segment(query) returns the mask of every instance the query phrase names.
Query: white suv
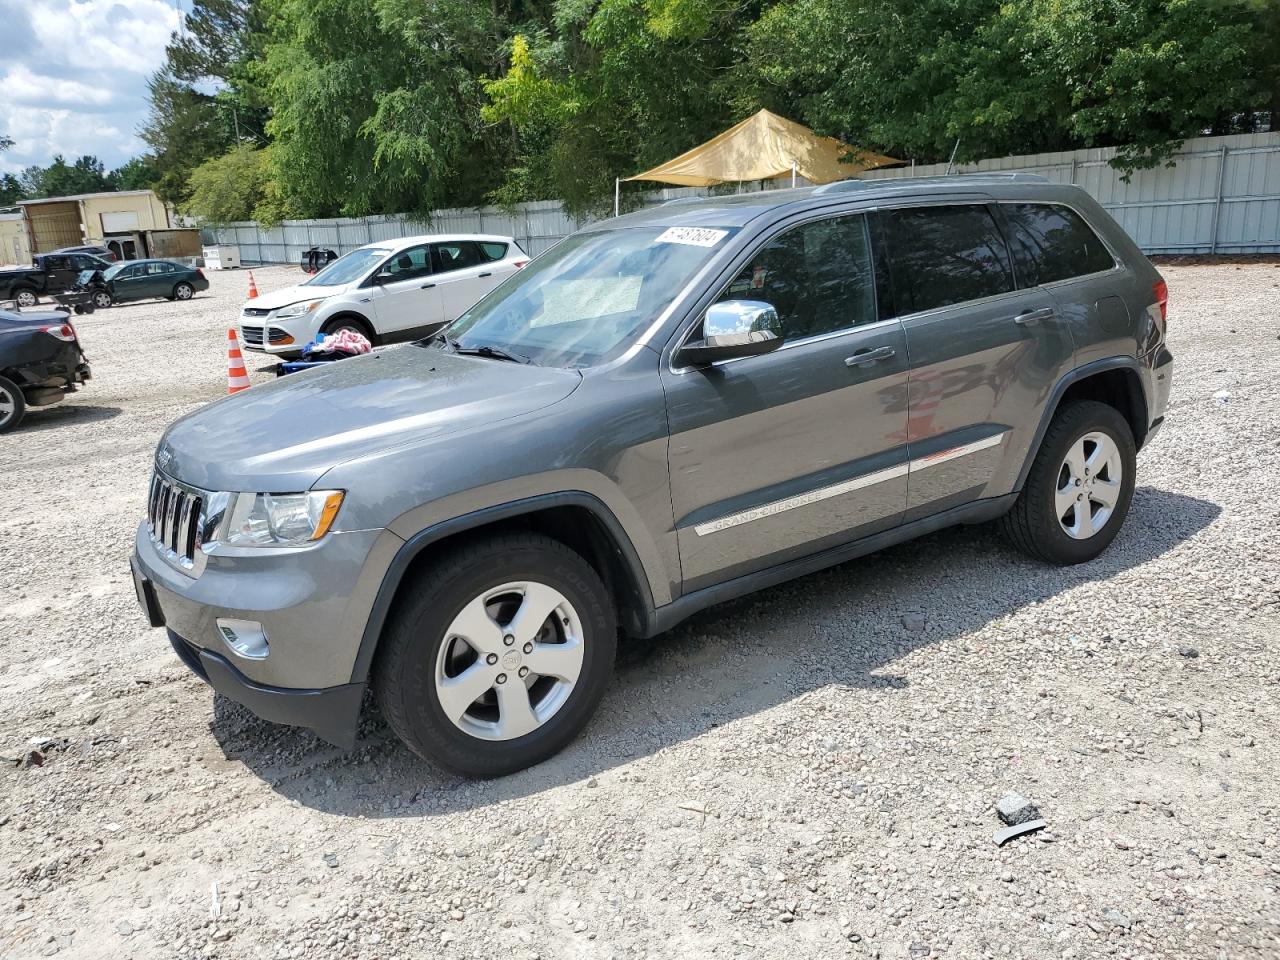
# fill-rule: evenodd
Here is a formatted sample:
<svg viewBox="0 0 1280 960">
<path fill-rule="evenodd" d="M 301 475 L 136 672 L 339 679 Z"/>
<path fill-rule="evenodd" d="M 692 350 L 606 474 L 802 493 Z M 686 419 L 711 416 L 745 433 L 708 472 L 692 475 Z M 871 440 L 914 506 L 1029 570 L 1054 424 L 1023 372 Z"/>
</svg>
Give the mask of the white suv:
<svg viewBox="0 0 1280 960">
<path fill-rule="evenodd" d="M 374 343 L 426 336 L 459 316 L 505 278 L 530 260 L 511 237 L 460 234 L 401 238 L 369 244 L 343 256 L 303 283 L 246 301 L 240 315 L 240 337 L 246 349 L 278 355 L 296 355 L 320 333 L 335 333 L 345 328 L 361 332 Z"/>
</svg>

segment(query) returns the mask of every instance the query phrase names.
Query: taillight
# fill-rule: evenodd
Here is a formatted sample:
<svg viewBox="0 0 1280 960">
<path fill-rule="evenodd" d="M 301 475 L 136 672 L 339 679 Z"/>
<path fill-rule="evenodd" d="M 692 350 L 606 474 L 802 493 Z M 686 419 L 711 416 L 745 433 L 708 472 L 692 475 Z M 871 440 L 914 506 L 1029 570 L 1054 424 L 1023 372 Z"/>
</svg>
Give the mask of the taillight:
<svg viewBox="0 0 1280 960">
<path fill-rule="evenodd" d="M 1166 281 L 1162 278 L 1157 281 L 1153 286 L 1153 292 L 1160 315 L 1162 330 L 1164 330 L 1167 326 L 1168 287 Z"/>
<path fill-rule="evenodd" d="M 522 268 L 530 261 L 524 260 L 523 260 L 513 262 L 514 267 L 518 269 Z"/>
<path fill-rule="evenodd" d="M 67 342 L 74 342 L 76 338 L 75 330 L 70 323 L 62 323 L 64 324 L 47 326 L 40 328 L 43 332 L 55 337 L 60 340 Z"/>
</svg>

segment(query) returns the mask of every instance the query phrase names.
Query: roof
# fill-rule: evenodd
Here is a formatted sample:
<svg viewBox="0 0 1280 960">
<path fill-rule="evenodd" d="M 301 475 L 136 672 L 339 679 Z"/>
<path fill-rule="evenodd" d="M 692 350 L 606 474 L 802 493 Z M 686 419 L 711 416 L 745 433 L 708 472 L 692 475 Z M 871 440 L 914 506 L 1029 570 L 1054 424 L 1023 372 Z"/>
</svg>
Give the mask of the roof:
<svg viewBox="0 0 1280 960">
<path fill-rule="evenodd" d="M 383 240 L 376 240 L 366 244 L 361 248 L 386 248 L 396 250 L 424 243 L 435 242 L 460 241 L 465 240 L 487 242 L 498 242 L 510 244 L 515 242 L 514 238 L 509 236 L 466 233 L 442 233 L 405 237 L 388 238 Z M 323 248 L 326 244 L 318 242 L 317 246 Z"/>
<path fill-rule="evenodd" d="M 1031 174 L 972 174 L 933 178 L 901 177 L 842 181 L 815 187 L 761 191 L 727 196 L 681 198 L 617 218 L 601 221 L 584 229 L 610 229 L 616 226 L 673 225 L 739 227 L 766 213 L 784 208 L 800 210 L 854 200 L 865 201 L 916 196 L 971 196 L 977 198 L 1025 197 L 1052 194 L 1061 199 L 1069 194 L 1078 195 L 1081 188 L 1050 183 L 1045 178 Z"/>
<path fill-rule="evenodd" d="M 17 201 L 19 206 L 28 206 L 56 202 L 77 201 L 103 197 L 117 197 L 154 195 L 154 191 L 147 189 L 142 190 L 118 191 L 105 191 L 56 197 L 51 197 Z"/>
<path fill-rule="evenodd" d="M 807 127 L 763 109 L 708 141 L 650 170 L 625 179 L 657 181 L 688 186 L 705 186 L 727 182 L 738 182 L 771 179 L 794 171 L 812 183 L 825 184 L 851 177 L 864 170 L 896 164 L 901 161 L 847 145 L 833 138 L 819 136 Z"/>
</svg>

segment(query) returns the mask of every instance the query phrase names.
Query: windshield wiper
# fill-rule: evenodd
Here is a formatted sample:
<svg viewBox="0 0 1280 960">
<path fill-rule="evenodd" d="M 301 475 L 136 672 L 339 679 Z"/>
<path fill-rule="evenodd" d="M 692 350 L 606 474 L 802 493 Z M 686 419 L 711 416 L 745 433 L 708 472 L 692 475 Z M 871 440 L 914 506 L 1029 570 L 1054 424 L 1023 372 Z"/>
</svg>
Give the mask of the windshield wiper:
<svg viewBox="0 0 1280 960">
<path fill-rule="evenodd" d="M 443 343 L 445 348 L 451 352 L 455 352 L 458 346 L 456 341 L 451 338 L 443 329 L 419 341 L 415 341 L 418 345 L 423 345 L 438 341 Z"/>
<path fill-rule="evenodd" d="M 472 347 L 462 347 L 457 345 L 456 341 L 452 341 L 454 352 L 458 354 L 479 356 L 487 358 L 526 364 L 532 363 L 530 358 L 489 345 L 483 345 Z"/>
</svg>

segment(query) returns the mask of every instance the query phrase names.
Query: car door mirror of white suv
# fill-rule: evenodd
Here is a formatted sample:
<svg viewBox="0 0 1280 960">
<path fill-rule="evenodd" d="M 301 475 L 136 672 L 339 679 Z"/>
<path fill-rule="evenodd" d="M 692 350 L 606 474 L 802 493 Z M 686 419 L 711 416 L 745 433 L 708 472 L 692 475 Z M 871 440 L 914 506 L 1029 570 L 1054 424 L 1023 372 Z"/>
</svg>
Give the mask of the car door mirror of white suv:
<svg viewBox="0 0 1280 960">
<path fill-rule="evenodd" d="M 687 343 L 678 351 L 677 362 L 683 365 L 698 366 L 728 359 L 761 355 L 779 348 L 783 342 L 781 324 L 775 308 L 767 302 L 746 300 L 732 300 L 711 304 L 704 317 L 702 339 Z"/>
</svg>

